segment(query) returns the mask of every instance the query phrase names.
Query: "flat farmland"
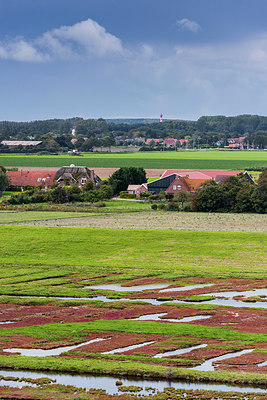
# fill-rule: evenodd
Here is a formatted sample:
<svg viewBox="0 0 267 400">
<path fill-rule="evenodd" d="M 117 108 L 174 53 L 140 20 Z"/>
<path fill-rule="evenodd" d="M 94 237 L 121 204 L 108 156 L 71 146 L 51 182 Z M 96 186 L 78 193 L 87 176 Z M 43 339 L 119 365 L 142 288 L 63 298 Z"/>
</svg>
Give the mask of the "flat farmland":
<svg viewBox="0 0 267 400">
<path fill-rule="evenodd" d="M 200 213 L 154 212 L 150 210 L 150 205 L 140 203 L 111 201 L 106 203 L 106 208 L 100 212 L 82 214 L 78 213 L 61 213 L 45 212 L 9 213 L 0 214 L 0 224 L 13 224 L 26 226 L 67 227 L 120 229 L 171 230 L 209 231 L 240 232 L 263 232 L 267 233 L 267 215 L 259 214 L 240 214 Z"/>
<path fill-rule="evenodd" d="M 112 153 L 86 153 L 81 157 L 72 157 L 68 155 L 48 156 L 9 154 L 0 154 L 0 164 L 9 167 L 60 167 L 63 165 L 77 164 L 93 168 L 118 168 L 127 166 L 142 167 L 146 169 L 202 169 L 244 169 L 262 167 L 267 166 L 267 152 L 263 151 L 218 151 L 214 150 L 200 151 L 197 150 L 193 151 L 169 152 L 144 152 L 116 154 Z"/>
<path fill-rule="evenodd" d="M 264 273 L 265 267 L 266 234 L 262 233 L 255 234 L 251 233 L 217 232 L 130 230 L 118 229 L 114 230 L 104 229 L 47 227 L 26 227 L 0 226 L 1 244 L 0 254 L 2 265 L 41 265 L 46 266 L 59 265 L 63 268 L 65 266 L 78 266 L 92 269 L 101 267 L 104 271 L 129 269 L 138 275 L 138 270 L 158 271 L 175 274 L 179 271 L 188 276 L 192 274 L 205 275 L 208 270 L 211 275 L 218 276 L 248 275 L 253 276 Z"/>
</svg>

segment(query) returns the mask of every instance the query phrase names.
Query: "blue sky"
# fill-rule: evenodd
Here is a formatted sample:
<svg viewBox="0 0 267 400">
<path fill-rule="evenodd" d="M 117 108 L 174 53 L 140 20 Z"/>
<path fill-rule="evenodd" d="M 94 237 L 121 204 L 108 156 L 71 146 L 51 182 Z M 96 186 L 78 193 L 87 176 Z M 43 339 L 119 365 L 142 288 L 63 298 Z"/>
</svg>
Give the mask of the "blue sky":
<svg viewBox="0 0 267 400">
<path fill-rule="evenodd" d="M 136 117 L 158 117 L 162 111 L 164 118 L 185 119 L 196 119 L 203 115 L 222 115 L 255 114 L 266 115 L 267 91 L 267 0 L 1 0 L 0 5 L 0 120 L 26 121 L 35 119 L 81 117 L 85 118 Z"/>
</svg>

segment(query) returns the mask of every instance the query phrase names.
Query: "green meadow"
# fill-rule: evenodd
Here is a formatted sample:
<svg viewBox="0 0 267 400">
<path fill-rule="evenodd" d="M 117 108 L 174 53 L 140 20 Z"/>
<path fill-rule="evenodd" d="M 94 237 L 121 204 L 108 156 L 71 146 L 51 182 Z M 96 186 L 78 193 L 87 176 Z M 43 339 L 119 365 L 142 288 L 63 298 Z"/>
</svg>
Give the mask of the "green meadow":
<svg viewBox="0 0 267 400">
<path fill-rule="evenodd" d="M 249 333 L 231 330 L 229 328 L 213 327 L 182 323 L 178 324 L 168 323 L 160 324 L 156 322 L 150 321 L 109 320 L 98 320 L 93 322 L 81 323 L 49 324 L 7 329 L 0 333 L 0 337 L 9 337 L 15 335 L 21 335 L 45 340 L 54 341 L 70 339 L 76 341 L 87 336 L 91 333 L 118 332 L 137 334 L 172 336 L 194 336 L 200 338 L 216 339 L 220 340 L 249 342 L 247 344 L 256 343 L 263 343 L 267 342 L 267 334 Z"/>
<path fill-rule="evenodd" d="M 261 233 L 208 232 L 196 231 L 168 231 L 113 229 L 115 230 L 92 228 L 77 228 L 45 227 L 1 226 L 0 231 L 1 246 L 0 251 L 1 266 L 0 275 L 3 279 L 10 274 L 14 277 L 22 274 L 25 278 L 34 273 L 45 273 L 49 278 L 49 271 L 57 270 L 59 275 L 83 276 L 104 275 L 113 273 L 121 275 L 115 279 L 126 277 L 149 276 L 157 275 L 169 279 L 192 276 L 205 277 L 214 277 L 262 278 L 267 276 L 265 265 L 266 257 L 266 242 L 267 234 Z M 55 293 L 62 293 L 66 290 L 59 285 L 51 287 Z M 49 280 L 43 288 L 44 292 L 49 289 Z M 1 294 L 12 294 L 4 292 L 4 285 L 1 285 Z M 13 289 L 18 293 L 20 287 L 16 285 Z"/>
<path fill-rule="evenodd" d="M 128 166 L 142 167 L 148 169 L 158 168 L 163 169 L 179 168 L 188 169 L 244 169 L 262 167 L 267 165 L 267 152 L 261 151 L 229 151 L 209 150 L 205 151 L 195 150 L 190 151 L 172 152 L 146 152 L 124 153 L 85 153 L 82 158 L 72 157 L 66 154 L 55 156 L 23 155 L 19 154 L 9 155 L 11 154 L 0 154 L 0 164 L 9 167 L 14 167 L 18 166 L 23 167 L 60 167 L 63 165 L 77 164 L 89 167 L 95 167 L 118 168 Z"/>
</svg>

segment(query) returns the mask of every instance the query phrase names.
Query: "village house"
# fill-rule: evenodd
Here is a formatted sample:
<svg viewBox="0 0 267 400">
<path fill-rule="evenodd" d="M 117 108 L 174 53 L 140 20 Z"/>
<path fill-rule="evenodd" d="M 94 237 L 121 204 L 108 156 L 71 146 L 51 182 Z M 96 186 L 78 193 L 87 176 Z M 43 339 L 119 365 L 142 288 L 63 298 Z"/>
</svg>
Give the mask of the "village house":
<svg viewBox="0 0 267 400">
<path fill-rule="evenodd" d="M 48 169 L 40 171 L 34 170 L 25 170 L 21 169 L 17 171 L 7 171 L 7 175 L 12 186 L 16 186 L 22 190 L 24 186 L 29 186 L 33 187 L 38 186 L 42 186 L 45 190 L 51 188 L 54 184 L 58 184 L 59 186 L 76 184 L 80 187 L 84 186 L 88 180 L 92 180 L 94 184 L 98 184 L 100 182 L 100 178 L 96 175 L 95 176 L 94 170 L 89 169 L 86 167 L 81 167 L 72 165 L 63 167 L 56 171 L 52 169 Z"/>
<path fill-rule="evenodd" d="M 228 143 L 228 147 L 231 148 L 243 149 L 245 145 L 245 139 L 247 138 L 243 137 L 239 137 L 237 138 L 231 138 L 227 139 Z"/>
<path fill-rule="evenodd" d="M 87 167 L 83 167 L 72 165 L 70 166 L 64 166 L 59 169 L 56 173 L 54 179 L 55 183 L 56 183 L 61 186 L 65 185 L 69 185 L 76 184 L 80 187 L 83 187 L 87 182 L 89 180 L 93 181 L 94 184 L 98 184 L 100 182 L 100 178 L 96 175 L 95 176 L 94 170 L 88 169 Z"/>
<path fill-rule="evenodd" d="M 146 139 L 146 144 L 151 144 L 149 143 L 154 142 L 154 144 L 159 144 L 164 140 L 161 138 L 150 138 Z"/>
<path fill-rule="evenodd" d="M 24 170 L 23 169 L 16 171 L 7 171 L 7 175 L 12 186 L 17 186 L 22 191 L 24 186 L 29 186 L 33 187 L 37 186 L 41 186 L 45 189 L 49 188 L 54 184 L 55 171 L 49 169 L 44 171 Z"/>
<path fill-rule="evenodd" d="M 129 185 L 127 189 L 128 193 L 130 194 L 134 194 L 137 196 L 135 197 L 140 197 L 140 194 L 144 192 L 147 192 L 147 185 L 145 182 L 144 184 L 134 185 Z"/>
<path fill-rule="evenodd" d="M 173 149 L 176 145 L 177 141 L 177 139 L 173 138 L 168 138 L 164 140 L 163 143 L 164 146 L 169 148 L 173 147 Z"/>
<path fill-rule="evenodd" d="M 166 170 L 159 179 L 156 180 L 147 184 L 147 191 L 154 194 L 157 194 L 161 192 L 176 194 L 180 191 L 190 192 L 192 193 L 202 187 L 204 183 L 210 180 L 214 180 L 217 183 L 221 183 L 225 181 L 229 176 L 236 176 L 241 172 L 250 183 L 254 183 L 254 182 L 250 175 L 245 171 L 210 170 Z"/>
</svg>

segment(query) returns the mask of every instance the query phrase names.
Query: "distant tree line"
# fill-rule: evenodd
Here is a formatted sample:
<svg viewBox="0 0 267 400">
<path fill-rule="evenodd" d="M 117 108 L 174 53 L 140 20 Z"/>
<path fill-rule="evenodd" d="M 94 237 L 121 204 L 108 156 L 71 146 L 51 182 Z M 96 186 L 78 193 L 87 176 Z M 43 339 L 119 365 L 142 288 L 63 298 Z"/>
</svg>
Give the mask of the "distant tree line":
<svg viewBox="0 0 267 400">
<path fill-rule="evenodd" d="M 126 139 L 135 139 L 138 145 L 138 138 L 163 138 L 172 137 L 177 139 L 188 138 L 188 148 L 195 148 L 216 147 L 219 141 L 222 147 L 228 144 L 227 138 L 245 136 L 247 144 L 262 148 L 267 147 L 267 117 L 255 115 L 241 115 L 236 117 L 214 116 L 202 116 L 196 121 L 169 120 L 161 122 L 139 123 L 115 123 L 109 120 L 108 122 L 101 118 L 96 120 L 79 118 L 42 120 L 29 122 L 20 122 L 0 121 L 0 142 L 3 140 L 39 140 L 43 142 L 41 146 L 25 148 L 21 147 L 12 149 L 8 149 L 4 146 L 0 145 L 0 152 L 48 152 L 67 151 L 75 148 L 81 151 L 91 151 L 97 147 L 109 147 L 115 145 L 115 143 L 124 144 Z M 75 137 L 70 133 L 75 126 L 77 142 L 74 145 L 71 140 Z M 153 146 L 154 150 L 159 146 Z"/>
</svg>

